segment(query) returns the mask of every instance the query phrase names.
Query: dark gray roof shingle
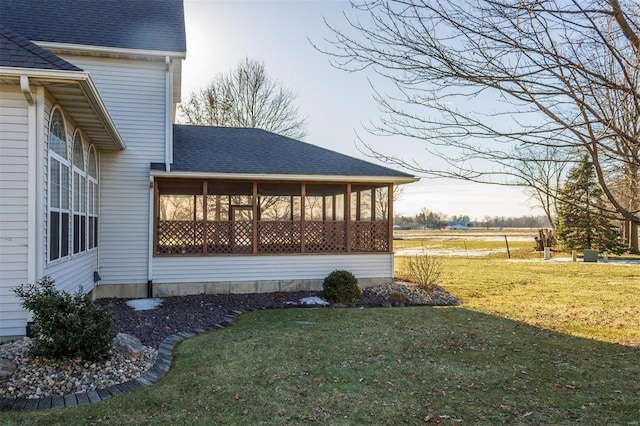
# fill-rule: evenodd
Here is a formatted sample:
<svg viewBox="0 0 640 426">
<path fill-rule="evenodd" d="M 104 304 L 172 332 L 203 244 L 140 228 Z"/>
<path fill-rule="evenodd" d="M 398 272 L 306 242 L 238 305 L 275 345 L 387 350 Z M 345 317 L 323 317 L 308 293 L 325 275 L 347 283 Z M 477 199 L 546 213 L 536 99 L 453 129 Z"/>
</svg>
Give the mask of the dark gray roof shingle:
<svg viewBox="0 0 640 426">
<path fill-rule="evenodd" d="M 185 125 L 173 125 L 174 162 L 171 166 L 172 171 L 212 173 L 267 174 L 302 175 L 369 176 L 412 178 L 411 175 L 342 154 L 310 144 L 259 129 Z M 159 169 L 160 165 L 152 163 L 152 168 Z"/>
<path fill-rule="evenodd" d="M 53 70 L 82 71 L 81 69 L 46 50 L 41 48 L 28 40 L 0 24 L 0 66 L 41 69 Z"/>
<path fill-rule="evenodd" d="M 0 0 L 0 23 L 17 33 L 32 41 L 37 41 L 121 48 L 178 52 L 186 52 L 183 4 L 182 0 Z"/>
</svg>

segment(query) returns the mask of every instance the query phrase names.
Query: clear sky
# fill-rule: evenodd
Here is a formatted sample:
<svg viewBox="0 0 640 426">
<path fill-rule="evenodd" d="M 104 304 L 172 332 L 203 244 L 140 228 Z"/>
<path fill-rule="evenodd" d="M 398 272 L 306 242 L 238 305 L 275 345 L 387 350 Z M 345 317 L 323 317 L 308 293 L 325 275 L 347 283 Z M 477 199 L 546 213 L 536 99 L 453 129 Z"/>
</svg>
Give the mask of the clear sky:
<svg viewBox="0 0 640 426">
<path fill-rule="evenodd" d="M 364 74 L 350 73 L 331 67 L 328 56 L 315 50 L 311 43 L 327 46 L 324 40 L 332 35 L 322 19 L 344 28 L 343 10 L 349 12 L 349 2 L 338 0 L 293 0 L 285 1 L 263 0 L 184 0 L 187 42 L 187 60 L 183 63 L 182 94 L 183 100 L 193 91 L 207 85 L 215 74 L 228 71 L 245 57 L 263 62 L 270 76 L 298 95 L 296 102 L 302 115 L 308 116 L 307 134 L 305 141 L 337 152 L 371 161 L 358 149 L 357 134 L 377 150 L 401 155 L 405 160 L 415 160 L 423 164 L 433 160 L 428 157 L 419 141 L 409 141 L 394 137 L 379 138 L 368 135 L 363 126 L 379 117 L 379 105 L 373 100 L 371 86 Z M 406 185 L 401 199 L 396 203 L 395 213 L 413 215 L 423 208 L 451 215 L 468 215 L 473 219 L 481 219 L 486 216 L 521 216 L 541 213 L 530 207 L 529 198 L 519 189 L 466 183 L 450 180 L 423 179 L 417 183 Z M 376 89 L 384 92 L 384 82 L 376 82 Z"/>
</svg>

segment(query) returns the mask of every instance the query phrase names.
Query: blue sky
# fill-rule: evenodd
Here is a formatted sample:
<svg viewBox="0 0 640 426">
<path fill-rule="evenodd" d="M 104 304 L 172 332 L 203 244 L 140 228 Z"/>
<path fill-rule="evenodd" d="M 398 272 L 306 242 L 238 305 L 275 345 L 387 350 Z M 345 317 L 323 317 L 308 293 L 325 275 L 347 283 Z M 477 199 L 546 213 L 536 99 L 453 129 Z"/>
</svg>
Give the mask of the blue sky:
<svg viewBox="0 0 640 426">
<path fill-rule="evenodd" d="M 315 1 L 311 0 L 284 1 L 262 0 L 247 1 L 235 0 L 184 0 L 187 38 L 187 58 L 183 65 L 182 88 L 183 100 L 193 91 L 206 86 L 216 73 L 227 71 L 246 57 L 264 62 L 270 76 L 298 95 L 296 103 L 302 115 L 308 116 L 307 136 L 304 141 L 356 157 L 367 159 L 359 150 L 356 142 L 358 135 L 377 150 L 398 154 L 407 160 L 415 160 L 423 164 L 436 160 L 428 157 L 419 141 L 410 141 L 397 137 L 378 138 L 368 134 L 362 127 L 380 116 L 379 107 L 372 97 L 372 91 L 366 76 L 359 73 L 349 73 L 332 67 L 327 56 L 314 49 L 310 42 L 326 46 L 324 39 L 331 36 L 322 18 L 344 28 L 343 10 L 349 13 L 349 2 L 334 0 Z M 473 184 L 450 180 L 423 179 L 419 182 L 404 186 L 403 196 L 395 205 L 396 214 L 412 215 L 424 208 L 451 215 L 466 215 L 480 219 L 486 216 L 519 216 L 541 213 L 530 208 L 529 197 L 518 189 L 495 186 Z M 376 89 L 385 93 L 385 82 L 375 80 Z"/>
</svg>

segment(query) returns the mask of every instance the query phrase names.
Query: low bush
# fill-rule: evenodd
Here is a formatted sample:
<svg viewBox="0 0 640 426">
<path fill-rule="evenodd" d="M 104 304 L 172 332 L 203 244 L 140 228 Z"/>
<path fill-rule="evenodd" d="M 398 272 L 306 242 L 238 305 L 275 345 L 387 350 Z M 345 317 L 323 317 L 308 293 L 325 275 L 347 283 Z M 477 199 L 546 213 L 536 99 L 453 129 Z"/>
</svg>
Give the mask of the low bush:
<svg viewBox="0 0 640 426">
<path fill-rule="evenodd" d="M 405 278 L 414 283 L 419 287 L 426 291 L 432 290 L 439 285 L 442 274 L 442 262 L 437 258 L 429 255 L 423 248 L 422 252 L 416 255 L 408 256 L 405 262 Z"/>
<path fill-rule="evenodd" d="M 95 360 L 106 357 L 109 351 L 112 338 L 111 326 L 112 312 L 110 307 L 101 307 L 94 303 L 87 295 L 77 294 L 73 295 L 56 289 L 54 285 L 54 280 L 49 277 L 44 277 L 35 284 L 22 285 L 13 290 L 22 301 L 22 306 L 33 313 L 33 323 L 31 328 L 33 335 L 33 342 L 32 353 L 37 356 L 60 358 L 80 357 L 89 360 Z"/>
<path fill-rule="evenodd" d="M 323 284 L 324 298 L 332 302 L 345 303 L 353 302 L 358 299 L 362 292 L 358 285 L 358 280 L 351 272 L 343 270 L 335 270 L 326 277 L 325 278 Z"/>
</svg>

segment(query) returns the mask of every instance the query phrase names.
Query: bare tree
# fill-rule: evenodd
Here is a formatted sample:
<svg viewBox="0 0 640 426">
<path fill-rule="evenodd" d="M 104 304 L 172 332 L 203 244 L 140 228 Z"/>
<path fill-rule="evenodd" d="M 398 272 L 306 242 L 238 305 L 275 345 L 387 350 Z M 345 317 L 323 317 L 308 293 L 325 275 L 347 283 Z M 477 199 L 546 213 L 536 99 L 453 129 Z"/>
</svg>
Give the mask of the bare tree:
<svg viewBox="0 0 640 426">
<path fill-rule="evenodd" d="M 567 156 L 567 153 L 552 146 L 546 146 L 538 147 L 528 146 L 521 151 L 528 151 L 527 155 L 523 155 L 523 158 L 529 158 L 529 161 L 521 161 L 521 182 L 526 186 L 526 191 L 544 212 L 549 224 L 555 223 L 555 215 L 557 211 L 557 202 L 560 197 L 563 180 L 567 166 L 571 164 L 573 155 Z"/>
<path fill-rule="evenodd" d="M 300 139 L 306 135 L 306 118 L 299 115 L 298 109 L 294 104 L 297 95 L 282 86 L 276 81 L 272 80 L 266 72 L 264 64 L 253 60 L 245 59 L 229 72 L 216 75 L 206 88 L 191 93 L 186 101 L 178 106 L 179 110 L 188 124 L 259 128 L 285 136 Z"/>
<path fill-rule="evenodd" d="M 444 161 L 445 167 L 431 168 L 369 147 L 372 156 L 417 172 L 437 177 L 450 177 L 477 182 L 530 187 L 537 194 L 556 198 L 557 176 L 562 176 L 564 168 L 554 170 L 555 157 L 549 158 L 550 149 L 563 161 L 588 153 L 595 167 L 598 182 L 611 206 L 609 214 L 639 225 L 640 210 L 637 204 L 631 205 L 611 188 L 611 176 L 626 169 L 633 188 L 638 188 L 638 167 L 640 163 L 640 141 L 636 130 L 640 119 L 640 10 L 635 0 L 463 0 L 452 2 L 433 0 L 362 0 L 352 4 L 352 16 L 346 14 L 346 29 L 327 23 L 333 34 L 329 47 L 319 49 L 331 55 L 335 66 L 351 71 L 369 70 L 394 84 L 394 94 L 382 93 L 372 80 L 374 96 L 385 111 L 380 121 L 371 124 L 368 130 L 376 134 L 406 136 L 424 142 L 426 150 Z M 553 178 L 553 187 L 548 179 L 540 179 L 533 167 L 545 170 L 542 174 Z"/>
</svg>

